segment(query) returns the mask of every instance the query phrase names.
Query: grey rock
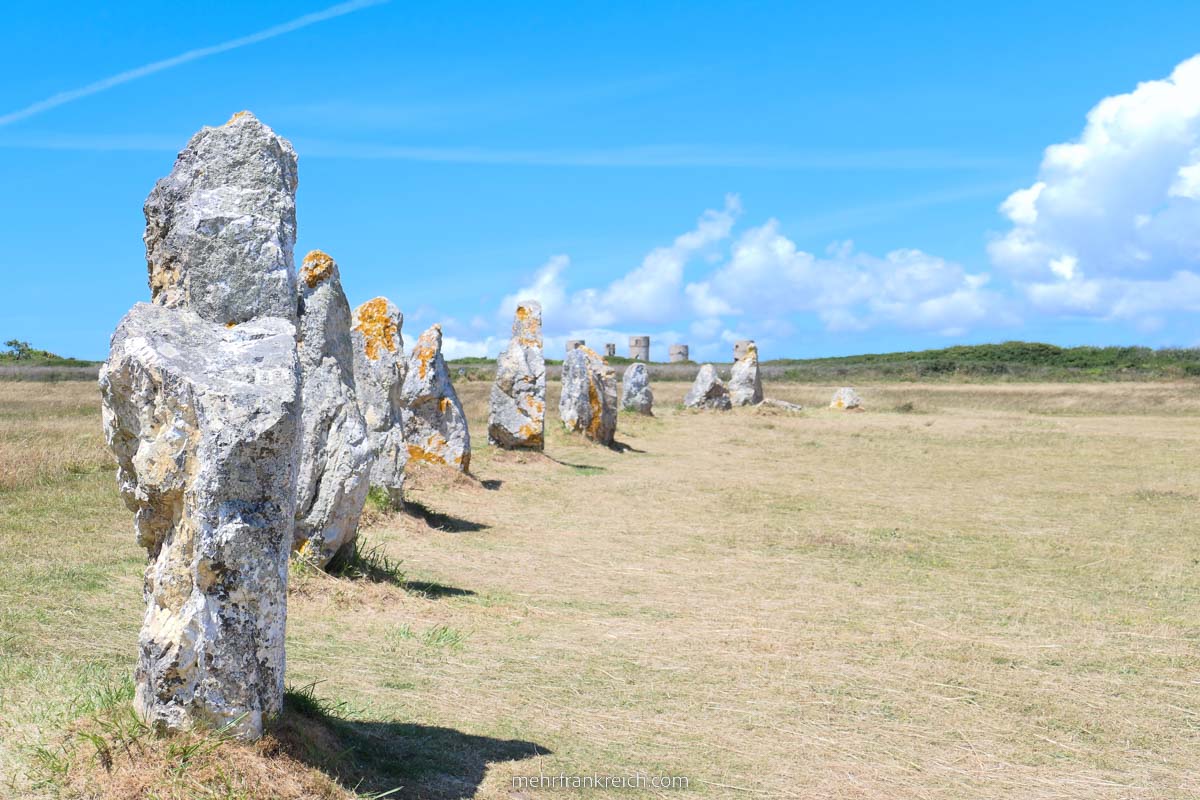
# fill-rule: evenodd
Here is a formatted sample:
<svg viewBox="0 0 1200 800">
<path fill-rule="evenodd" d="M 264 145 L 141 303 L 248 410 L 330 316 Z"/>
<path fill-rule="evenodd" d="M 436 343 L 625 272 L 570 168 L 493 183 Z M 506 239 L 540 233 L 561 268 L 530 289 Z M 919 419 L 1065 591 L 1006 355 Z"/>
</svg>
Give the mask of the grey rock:
<svg viewBox="0 0 1200 800">
<path fill-rule="evenodd" d="M 336 261 L 321 251 L 311 251 L 304 260 L 298 280 L 298 352 L 302 378 L 301 444 L 297 488 L 296 524 L 292 546 L 304 560 L 322 567 L 352 546 L 367 495 L 373 454 L 365 422 L 356 400 L 351 335 L 351 312 L 343 291 Z"/>
<path fill-rule="evenodd" d="M 404 470 L 408 455 L 403 436 L 401 393 L 407 369 L 402 334 L 403 316 L 395 305 L 383 297 L 377 297 L 362 304 L 355 310 L 352 322 L 353 369 L 358 403 L 366 423 L 373 460 L 370 475 L 370 484 L 387 490 L 394 505 L 399 508 L 403 503 Z"/>
<path fill-rule="evenodd" d="M 684 403 L 685 407 L 700 409 L 729 410 L 732 406 L 728 391 L 725 385 L 721 380 L 712 364 L 703 364 L 692 386 L 685 396 Z"/>
<path fill-rule="evenodd" d="M 646 415 L 653 415 L 653 394 L 649 384 L 648 371 L 645 363 L 633 363 L 626 368 L 622 377 L 622 389 L 621 404 L 623 409 Z"/>
<path fill-rule="evenodd" d="M 862 400 L 852 387 L 842 387 L 835 392 L 831 400 L 830 408 L 846 410 L 858 409 L 862 407 Z"/>
<path fill-rule="evenodd" d="M 145 202 L 145 247 L 153 301 L 167 307 L 188 307 L 205 320 L 225 324 L 235 324 L 265 316 L 295 320 L 294 244 L 296 237 L 295 198 L 297 183 L 297 157 L 291 145 L 248 112 L 239 113 L 223 126 L 202 128 L 179 155 L 170 174 L 159 181 Z"/>
<path fill-rule="evenodd" d="M 778 408 L 789 411 L 803 411 L 803 406 L 791 402 L 773 398 L 766 398 L 757 405 Z"/>
<path fill-rule="evenodd" d="M 467 419 L 450 380 L 449 372 L 442 354 L 442 334 L 440 325 L 435 324 L 419 337 L 411 353 L 401 394 L 403 427 L 403 435 L 410 463 L 428 463 L 449 465 L 465 472 L 469 471 L 471 451 Z"/>
<path fill-rule="evenodd" d="M 758 353 L 754 341 L 739 341 L 735 346 L 735 361 L 732 367 L 728 387 L 732 406 L 745 406 L 758 404 L 763 401 L 763 391 L 759 369 Z"/>
<path fill-rule="evenodd" d="M 231 724 L 234 734 L 251 740 L 262 734 L 263 722 L 281 712 L 284 686 L 287 573 L 294 521 L 300 390 L 295 327 L 289 319 L 265 318 L 230 327 L 205 320 L 192 311 L 138 303 L 118 325 L 100 379 L 105 437 L 117 460 L 120 494 L 133 513 L 138 542 L 149 552 L 144 588 L 146 611 L 139 640 L 135 705 L 143 719 L 158 731 Z"/>
<path fill-rule="evenodd" d="M 561 375 L 562 389 L 559 406 L 560 418 L 568 431 L 583 433 L 586 437 L 601 444 L 611 446 L 614 442 L 617 420 L 617 390 L 614 370 L 598 355 L 584 345 L 569 351 L 563 363 Z"/>
<path fill-rule="evenodd" d="M 515 313 L 510 344 L 497 360 L 497 375 L 490 392 L 488 438 L 491 444 L 508 449 L 543 449 L 546 388 L 542 335 L 541 305 L 533 301 L 523 301 L 518 305 Z"/>
</svg>

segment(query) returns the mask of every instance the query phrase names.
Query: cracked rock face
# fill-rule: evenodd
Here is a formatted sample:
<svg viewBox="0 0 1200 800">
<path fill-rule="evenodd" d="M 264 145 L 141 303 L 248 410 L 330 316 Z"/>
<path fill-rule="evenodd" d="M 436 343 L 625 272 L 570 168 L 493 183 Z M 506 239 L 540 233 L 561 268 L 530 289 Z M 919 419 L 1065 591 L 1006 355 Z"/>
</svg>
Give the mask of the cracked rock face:
<svg viewBox="0 0 1200 800">
<path fill-rule="evenodd" d="M 319 250 L 307 254 L 298 277 L 298 351 L 302 384 L 301 442 L 297 488 L 296 524 L 293 545 L 303 559 L 322 567 L 353 544 L 369 487 L 372 452 L 365 423 L 356 398 L 351 330 L 351 312 L 341 286 L 339 270 L 333 259 Z"/>
<path fill-rule="evenodd" d="M 119 491 L 134 515 L 138 541 L 148 552 L 144 589 L 146 612 L 139 640 L 136 705 L 141 717 L 158 731 L 231 724 L 234 734 L 248 739 L 261 736 L 263 721 L 281 712 L 284 685 L 287 573 L 295 513 L 295 478 L 299 377 L 293 322 L 283 318 L 265 318 L 230 327 L 205 320 L 192 311 L 138 303 L 118 325 L 100 379 L 105 437 L 117 460 Z"/>
<path fill-rule="evenodd" d="M 516 308 L 509 347 L 498 357 L 496 378 L 490 393 L 488 439 L 491 444 L 508 449 L 542 449 L 544 444 L 544 424 L 546 387 L 541 322 L 541 305 L 533 301 L 523 301 Z"/>
<path fill-rule="evenodd" d="M 355 309 L 352 324 L 353 370 L 358 401 L 366 424 L 373 459 L 369 479 L 370 484 L 382 487 L 388 491 L 395 506 L 401 508 L 403 501 L 404 469 L 409 455 L 403 439 L 401 393 L 407 369 L 402 332 L 403 316 L 396 306 L 382 296 L 364 303 Z"/>
<path fill-rule="evenodd" d="M 442 355 L 442 334 L 440 326 L 435 324 L 419 337 L 411 353 L 401 394 L 403 435 L 409 462 L 444 464 L 468 473 L 471 451 L 467 420 L 450 380 L 449 371 Z"/>
<path fill-rule="evenodd" d="M 559 407 L 560 417 L 567 430 L 582 433 L 589 439 L 608 446 L 613 445 L 617 423 L 617 391 L 614 370 L 596 353 L 585 346 L 580 346 L 568 352 L 562 366 L 562 390 Z"/>
<path fill-rule="evenodd" d="M 684 397 L 684 405 L 690 408 L 720 410 L 730 410 L 732 406 L 728 390 L 721 380 L 712 364 L 703 364 L 692 386 Z"/>
<path fill-rule="evenodd" d="M 862 408 L 862 400 L 852 387 L 842 387 L 837 390 L 831 399 L 830 408 L 846 410 Z"/>
<path fill-rule="evenodd" d="M 179 155 L 170 174 L 158 182 L 144 204 L 146 227 L 144 237 L 153 302 L 168 307 L 188 307 L 206 321 L 237 324 L 263 316 L 295 320 L 294 244 L 296 237 L 295 194 L 297 183 L 297 157 L 291 145 L 248 112 L 240 112 L 223 126 L 202 128 Z"/>
<path fill-rule="evenodd" d="M 653 394 L 649 384 L 648 370 L 645 364 L 641 363 L 630 364 L 625 370 L 622 379 L 622 394 L 621 403 L 623 409 L 646 415 L 653 415 Z"/>
<path fill-rule="evenodd" d="M 758 355 L 756 345 L 753 341 L 739 341 L 735 347 L 735 362 L 732 368 L 728 388 L 731 402 L 733 406 L 755 405 L 763 401 L 763 392 L 759 370 Z"/>
</svg>

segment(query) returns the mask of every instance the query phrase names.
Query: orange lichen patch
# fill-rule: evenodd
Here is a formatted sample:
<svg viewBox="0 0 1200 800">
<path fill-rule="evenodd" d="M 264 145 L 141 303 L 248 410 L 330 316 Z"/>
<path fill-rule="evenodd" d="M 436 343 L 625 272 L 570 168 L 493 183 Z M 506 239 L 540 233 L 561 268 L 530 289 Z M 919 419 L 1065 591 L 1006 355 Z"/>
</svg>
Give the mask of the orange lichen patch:
<svg viewBox="0 0 1200 800">
<path fill-rule="evenodd" d="M 591 416 L 587 430 L 587 436 L 592 439 L 598 441 L 602 417 L 602 408 L 595 381 L 590 379 L 588 387 Z"/>
<path fill-rule="evenodd" d="M 517 307 L 516 314 L 519 331 L 518 341 L 523 346 L 530 346 L 537 347 L 541 346 L 541 318 L 532 313 L 530 308 L 522 305 Z"/>
<path fill-rule="evenodd" d="M 544 414 L 545 406 L 544 402 L 530 395 L 525 395 L 521 400 L 522 404 L 531 416 L 541 416 Z"/>
<path fill-rule="evenodd" d="M 529 444 L 541 444 L 543 440 L 543 433 L 542 426 L 529 421 L 519 429 L 517 437 L 520 441 Z"/>
<path fill-rule="evenodd" d="M 413 354 L 418 363 L 419 377 L 423 380 L 426 376 L 432 362 L 436 355 L 437 351 L 431 342 L 422 337 L 415 348 Z"/>
<path fill-rule="evenodd" d="M 398 328 L 395 318 L 388 313 L 388 304 L 385 298 L 379 297 L 366 302 L 356 312 L 357 324 L 354 330 L 362 334 L 364 341 L 364 350 L 368 359 L 377 360 L 384 351 L 395 352 L 397 347 L 396 342 Z"/>
<path fill-rule="evenodd" d="M 229 120 L 225 123 L 226 125 L 230 124 L 243 117 L 251 116 L 251 112 L 247 110 L 243 110 L 233 114 Z"/>
<path fill-rule="evenodd" d="M 237 323 L 233 321 L 230 321 L 225 323 L 225 327 L 227 328 L 231 328 L 236 327 Z"/>
<path fill-rule="evenodd" d="M 440 413 L 445 414 L 447 413 L 451 406 L 450 398 L 444 397 L 439 400 L 439 409 Z"/>
<path fill-rule="evenodd" d="M 423 463 L 445 465 L 447 464 L 446 460 L 440 455 L 430 451 L 418 445 L 409 444 L 407 448 L 410 464 L 419 464 Z"/>
<path fill-rule="evenodd" d="M 319 250 L 313 250 L 306 255 L 302 264 L 300 277 L 310 289 L 315 287 L 332 276 L 335 268 L 335 262 L 329 255 Z"/>
</svg>

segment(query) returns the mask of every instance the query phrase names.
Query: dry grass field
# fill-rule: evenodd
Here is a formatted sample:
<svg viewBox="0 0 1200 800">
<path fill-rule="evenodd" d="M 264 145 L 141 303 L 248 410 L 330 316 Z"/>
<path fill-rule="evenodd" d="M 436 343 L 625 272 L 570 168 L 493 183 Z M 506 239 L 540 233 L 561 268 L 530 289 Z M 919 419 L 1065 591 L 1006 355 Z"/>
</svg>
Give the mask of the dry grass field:
<svg viewBox="0 0 1200 800">
<path fill-rule="evenodd" d="M 319 767 L 349 790 L 410 798 L 600 797 L 606 791 L 515 789 L 513 778 L 540 775 L 685 775 L 688 789 L 618 791 L 613 796 L 748 798 L 1194 798 L 1200 789 L 1200 384 L 870 384 L 858 386 L 869 410 L 855 414 L 826 410 L 832 386 L 768 385 L 768 395 L 805 404 L 804 413 L 758 410 L 700 414 L 678 409 L 686 384 L 660 382 L 657 418 L 620 417 L 618 452 L 591 446 L 550 426 L 546 457 L 494 452 L 484 444 L 485 381 L 460 385 L 476 436 L 475 474 L 479 481 L 418 480 L 409 514 L 373 514 L 364 538 L 400 567 L 353 580 L 295 571 L 289 611 L 289 681 L 296 689 L 282 739 L 289 759 Z M 0 383 L 0 796 L 52 795 L 82 775 L 109 781 L 99 752 L 73 731 L 97 709 L 122 706 L 135 654 L 143 563 L 100 436 L 97 389 L 90 383 Z M 270 797 L 238 786 L 235 773 L 249 748 L 218 742 L 171 750 L 157 797 Z"/>
</svg>

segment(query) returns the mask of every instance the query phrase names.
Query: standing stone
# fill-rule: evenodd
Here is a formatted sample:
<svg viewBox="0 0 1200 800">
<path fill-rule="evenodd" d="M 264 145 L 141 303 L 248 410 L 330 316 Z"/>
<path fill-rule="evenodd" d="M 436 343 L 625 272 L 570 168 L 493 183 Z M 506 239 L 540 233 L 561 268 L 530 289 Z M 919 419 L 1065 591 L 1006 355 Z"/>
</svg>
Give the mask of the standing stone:
<svg viewBox="0 0 1200 800">
<path fill-rule="evenodd" d="M 295 515 L 295 477 L 299 380 L 294 327 L 289 320 L 269 317 L 230 327 L 206 321 L 191 311 L 139 303 L 126 315 L 113 336 L 110 355 L 100 375 L 105 437 L 118 462 L 118 482 L 123 500 L 134 513 L 138 542 L 148 550 L 144 595 L 147 606 L 139 641 L 135 706 L 143 720 L 159 732 L 234 723 L 234 734 L 250 739 L 261 736 L 264 720 L 281 712 L 284 685 L 287 572 Z"/>
<path fill-rule="evenodd" d="M 355 310 L 352 322 L 353 369 L 358 402 L 366 424 L 373 460 L 369 478 L 369 484 L 385 488 L 394 506 L 400 508 L 403 504 L 404 468 L 409 455 L 403 439 L 401 393 L 407 368 L 402 337 L 403 316 L 396 306 L 383 297 L 377 297 L 362 304 Z"/>
<path fill-rule="evenodd" d="M 171 173 L 157 184 L 145 204 L 147 265 L 154 304 L 137 303 L 117 327 L 100 379 L 105 436 L 118 464 L 118 484 L 149 558 L 144 577 L 145 615 L 139 641 L 135 703 L 138 713 L 156 732 L 229 725 L 234 735 L 249 739 L 260 737 L 265 720 L 281 712 L 284 686 L 287 573 L 295 516 L 300 378 L 296 344 L 296 284 L 292 263 L 295 234 L 296 156 L 290 144 L 245 112 L 225 125 L 200 131 L 180 154 Z"/>
<path fill-rule="evenodd" d="M 401 395 L 404 440 L 409 462 L 444 464 L 468 473 L 471 453 L 467 420 L 451 383 L 448 369 L 442 354 L 442 334 L 440 325 L 435 324 L 419 337 L 411 354 Z"/>
<path fill-rule="evenodd" d="M 830 408 L 846 410 L 860 409 L 862 405 L 861 397 L 857 394 L 853 388 L 847 387 L 842 387 L 837 390 L 833 396 L 830 404 Z"/>
<path fill-rule="evenodd" d="M 729 385 L 730 398 L 733 406 L 755 405 L 762 402 L 764 397 L 759 370 L 758 355 L 755 342 L 747 340 L 737 342 L 734 349 L 735 361 L 731 370 Z"/>
<path fill-rule="evenodd" d="M 712 364 L 703 364 L 692 386 L 685 396 L 684 405 L 689 408 L 723 410 L 728 410 L 732 407 L 729 393 Z"/>
<path fill-rule="evenodd" d="M 203 127 L 180 153 L 170 174 L 158 182 L 143 206 L 147 224 L 144 237 L 153 302 L 169 307 L 188 307 L 205 320 L 222 324 L 237 323 L 264 316 L 296 320 L 294 246 L 296 236 L 295 195 L 297 184 L 297 157 L 291 145 L 247 111 L 238 113 L 222 127 Z"/>
<path fill-rule="evenodd" d="M 567 430 L 582 433 L 589 439 L 608 446 L 613 445 L 617 422 L 617 390 L 614 370 L 597 354 L 584 345 L 569 352 L 563 363 L 561 376 L 562 388 L 559 409 L 562 421 Z"/>
<path fill-rule="evenodd" d="M 512 337 L 508 347 L 497 359 L 497 375 L 490 393 L 488 439 L 491 444 L 508 449 L 543 449 L 546 387 L 542 334 L 541 305 L 534 301 L 523 301 L 517 307 L 512 328 Z"/>
<path fill-rule="evenodd" d="M 363 415 L 358 407 L 355 389 L 350 309 L 341 286 L 338 266 L 331 257 L 320 251 L 311 251 L 304 260 L 298 280 L 298 351 L 302 380 L 301 447 L 298 472 L 296 522 L 293 546 L 303 559 L 324 567 L 336 556 L 352 546 L 369 487 L 372 452 Z"/>
<path fill-rule="evenodd" d="M 622 396 L 621 400 L 622 408 L 638 413 L 652 416 L 653 394 L 649 384 L 647 365 L 641 362 L 632 364 L 625 369 L 622 379 Z"/>
</svg>

